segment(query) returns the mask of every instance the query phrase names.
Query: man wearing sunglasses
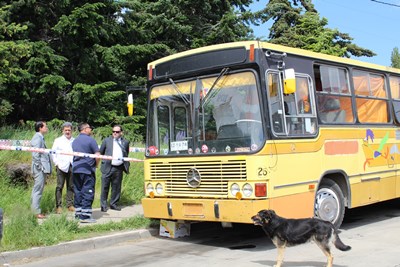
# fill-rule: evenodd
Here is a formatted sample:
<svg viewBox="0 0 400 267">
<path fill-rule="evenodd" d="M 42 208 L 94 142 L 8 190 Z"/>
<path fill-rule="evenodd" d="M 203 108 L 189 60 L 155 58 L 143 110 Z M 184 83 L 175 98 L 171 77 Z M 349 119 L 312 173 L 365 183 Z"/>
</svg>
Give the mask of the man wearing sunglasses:
<svg viewBox="0 0 400 267">
<path fill-rule="evenodd" d="M 110 209 L 120 211 L 121 209 L 118 205 L 121 194 L 121 188 L 123 172 L 129 173 L 130 162 L 123 159 L 123 158 L 128 157 L 129 151 L 129 141 L 123 138 L 123 130 L 121 125 L 114 125 L 112 131 L 112 136 L 106 138 L 102 143 L 100 150 L 100 154 L 103 155 L 112 156 L 113 160 L 102 160 L 100 171 L 102 172 L 102 183 L 100 201 L 102 212 L 106 212 L 108 208 L 107 201 L 110 187 L 111 185 Z"/>
</svg>

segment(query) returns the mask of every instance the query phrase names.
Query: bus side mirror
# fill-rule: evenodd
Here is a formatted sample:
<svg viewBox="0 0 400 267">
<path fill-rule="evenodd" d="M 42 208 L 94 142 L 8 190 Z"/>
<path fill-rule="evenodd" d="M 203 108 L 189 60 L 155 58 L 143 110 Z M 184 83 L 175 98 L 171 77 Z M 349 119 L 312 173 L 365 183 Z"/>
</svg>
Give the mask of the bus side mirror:
<svg viewBox="0 0 400 267">
<path fill-rule="evenodd" d="M 134 107 L 133 102 L 133 96 L 134 95 L 130 94 L 128 96 L 127 109 L 128 107 L 128 115 L 131 116 L 133 115 L 133 111 Z"/>
<path fill-rule="evenodd" d="M 296 90 L 296 82 L 295 73 L 294 69 L 285 69 L 284 72 L 284 94 L 291 94 L 295 92 Z"/>
</svg>

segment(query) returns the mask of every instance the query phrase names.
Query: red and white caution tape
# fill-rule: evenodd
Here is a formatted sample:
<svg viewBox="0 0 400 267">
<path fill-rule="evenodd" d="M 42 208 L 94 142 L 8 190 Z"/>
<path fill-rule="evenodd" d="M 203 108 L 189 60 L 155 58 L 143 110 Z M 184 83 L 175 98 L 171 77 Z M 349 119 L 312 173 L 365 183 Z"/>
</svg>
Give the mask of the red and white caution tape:
<svg viewBox="0 0 400 267">
<path fill-rule="evenodd" d="M 31 145 L 30 140 L 16 140 L 4 139 L 0 139 L 0 146 L 19 146 L 30 147 Z M 145 152 L 145 148 L 139 147 L 129 147 L 129 152 Z"/>
<path fill-rule="evenodd" d="M 36 148 L 24 146 L 20 146 L 4 145 L 0 143 L 0 150 L 24 151 L 29 152 L 36 152 L 41 153 L 56 154 L 73 156 L 84 157 L 94 158 L 98 158 L 106 160 L 114 160 L 112 159 L 119 160 L 137 162 L 141 162 L 144 160 L 139 159 L 126 157 L 120 158 L 113 158 L 112 156 L 100 155 L 86 153 L 78 152 L 71 152 L 59 150 L 55 150 L 42 148 Z"/>
<path fill-rule="evenodd" d="M 30 147 L 31 145 L 31 141 L 29 140 L 18 140 L 4 139 L 0 139 L 0 146 L 25 146 Z M 146 152 L 146 149 L 143 147 L 138 147 L 132 146 L 130 147 L 129 148 L 129 152 Z"/>
<path fill-rule="evenodd" d="M 137 147 L 129 147 L 129 152 L 143 152 L 144 153 L 145 152 L 145 148 Z"/>
</svg>

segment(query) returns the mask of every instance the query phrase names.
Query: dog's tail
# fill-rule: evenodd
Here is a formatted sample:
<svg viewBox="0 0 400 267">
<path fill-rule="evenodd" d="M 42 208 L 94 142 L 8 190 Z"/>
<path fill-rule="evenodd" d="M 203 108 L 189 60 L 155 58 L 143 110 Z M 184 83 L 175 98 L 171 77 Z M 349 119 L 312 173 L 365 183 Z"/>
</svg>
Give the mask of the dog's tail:
<svg viewBox="0 0 400 267">
<path fill-rule="evenodd" d="M 335 241 L 334 239 L 334 246 L 338 249 L 342 251 L 347 251 L 351 249 L 351 246 L 345 245 L 341 240 L 339 237 L 339 236 L 336 230 L 334 232 Z"/>
</svg>

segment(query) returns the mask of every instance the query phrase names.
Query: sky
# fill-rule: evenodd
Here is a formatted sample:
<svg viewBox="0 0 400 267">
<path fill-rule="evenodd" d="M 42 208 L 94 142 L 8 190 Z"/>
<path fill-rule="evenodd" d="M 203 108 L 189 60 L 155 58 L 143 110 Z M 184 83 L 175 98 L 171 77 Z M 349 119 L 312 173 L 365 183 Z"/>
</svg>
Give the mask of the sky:
<svg viewBox="0 0 400 267">
<path fill-rule="evenodd" d="M 328 20 L 327 28 L 336 29 L 343 33 L 348 33 L 353 39 L 351 42 L 363 48 L 370 49 L 378 55 L 372 57 L 351 57 L 354 59 L 386 66 L 391 66 L 391 55 L 393 48 L 398 47 L 400 50 L 400 0 L 377 0 L 378 2 L 370 0 L 312 0 L 313 3 L 321 18 L 324 17 Z M 257 37 L 268 37 L 270 23 L 257 27 L 253 27 L 254 33 Z M 268 0 L 261 0 L 252 5 L 251 9 L 255 11 L 264 7 L 268 2 Z M 389 4 L 377 3 L 382 2 Z"/>
</svg>

